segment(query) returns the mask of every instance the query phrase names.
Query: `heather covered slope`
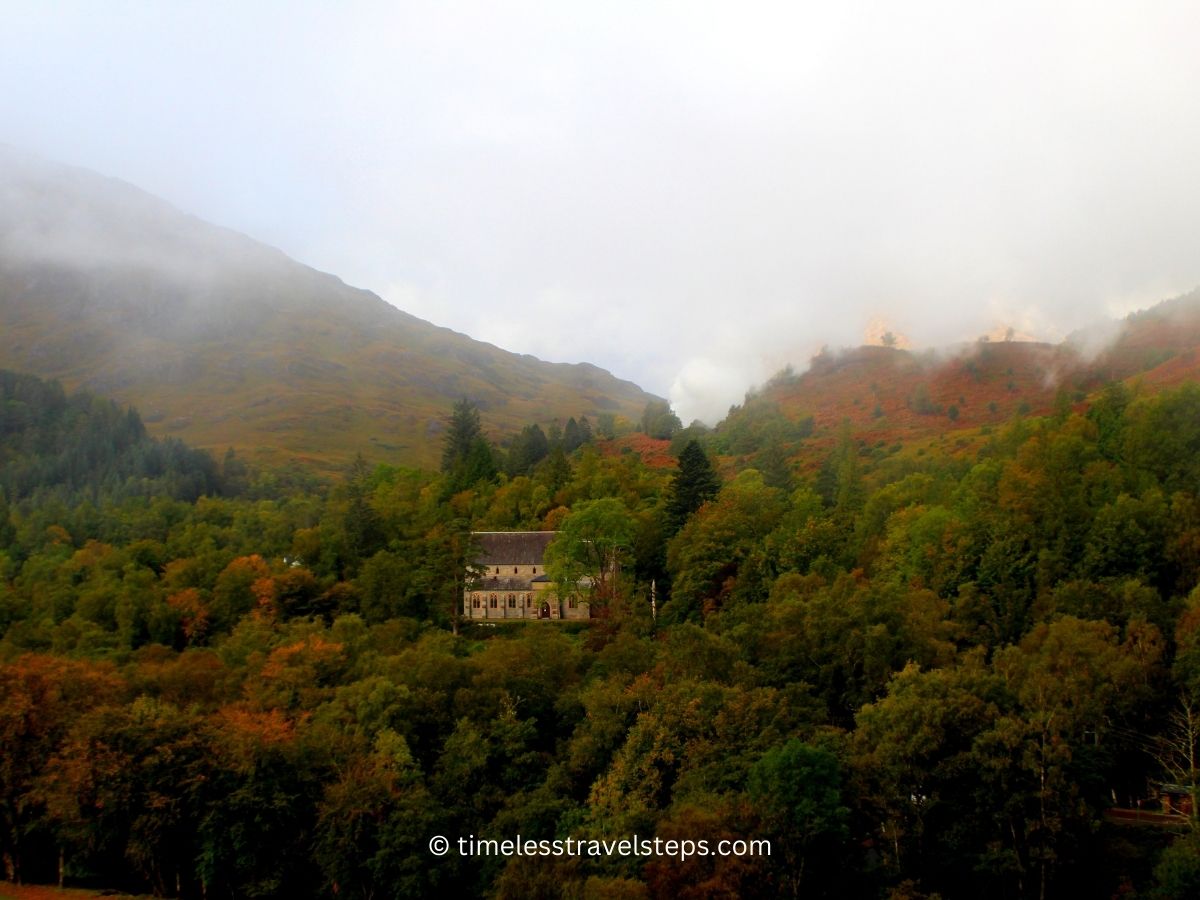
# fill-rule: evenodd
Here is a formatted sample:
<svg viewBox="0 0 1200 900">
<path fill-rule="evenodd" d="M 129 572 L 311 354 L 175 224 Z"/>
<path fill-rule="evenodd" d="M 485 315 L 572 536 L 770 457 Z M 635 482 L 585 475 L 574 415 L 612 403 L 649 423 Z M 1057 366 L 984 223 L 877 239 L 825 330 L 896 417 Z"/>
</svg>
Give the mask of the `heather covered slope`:
<svg viewBox="0 0 1200 900">
<path fill-rule="evenodd" d="M 293 261 L 276 250 L 186 215 L 126 183 L 0 151 L 0 367 L 59 379 L 69 388 L 84 387 L 141 409 L 152 432 L 221 451 L 230 445 L 275 463 L 289 459 L 337 468 L 360 450 L 375 458 L 416 465 L 432 465 L 440 451 L 440 425 L 453 402 L 466 395 L 481 407 L 485 427 L 496 436 L 517 431 L 525 422 L 610 413 L 636 418 L 651 395 L 591 364 L 553 364 L 505 351 L 408 315 L 371 294 Z"/>
<path fill-rule="evenodd" d="M 735 408 L 715 430 L 714 448 L 739 458 L 755 454 L 782 437 L 810 468 L 828 452 L 845 421 L 858 441 L 882 448 L 958 439 L 972 447 L 982 427 L 999 425 L 1019 415 L 1042 415 L 1066 404 L 1084 410 L 1096 393 L 1111 381 L 1123 381 L 1137 392 L 1152 394 L 1169 387 L 1200 380 L 1200 291 L 1161 303 L 1097 331 L 1076 334 L 1059 344 L 1020 341 L 982 342 L 936 352 L 917 353 L 885 346 L 869 346 L 819 354 L 803 374 L 782 373 Z"/>
</svg>

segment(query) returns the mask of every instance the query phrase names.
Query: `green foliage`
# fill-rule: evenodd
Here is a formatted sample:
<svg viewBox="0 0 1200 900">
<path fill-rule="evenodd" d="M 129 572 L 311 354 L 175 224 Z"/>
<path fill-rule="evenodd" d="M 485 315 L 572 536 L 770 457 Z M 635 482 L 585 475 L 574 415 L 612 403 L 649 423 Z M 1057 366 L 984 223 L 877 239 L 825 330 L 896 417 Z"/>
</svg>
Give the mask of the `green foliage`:
<svg viewBox="0 0 1200 900">
<path fill-rule="evenodd" d="M 59 384 L 0 369 L 0 490 L 13 502 L 34 495 L 51 495 L 73 502 L 90 499 L 164 495 L 192 501 L 204 494 L 217 494 L 221 489 L 217 468 L 211 456 L 172 439 L 157 441 L 149 437 L 138 413 L 82 391 L 68 396 Z"/>
<path fill-rule="evenodd" d="M 782 447 L 799 442 L 811 435 L 815 429 L 811 415 L 794 421 L 785 415 L 777 404 L 763 397 L 748 397 L 744 405 L 731 409 L 729 416 L 717 426 L 709 443 L 718 453 L 742 455 L 759 452 L 771 446 Z"/>
<path fill-rule="evenodd" d="M 455 403 L 444 440 L 441 471 L 447 476 L 447 491 L 452 493 L 472 487 L 483 481 L 490 481 L 496 476 L 498 469 L 491 445 L 482 433 L 478 408 L 465 398 Z"/>
<path fill-rule="evenodd" d="M 668 545 L 667 561 L 673 584 L 671 601 L 665 610 L 666 617 L 679 621 L 698 619 L 703 612 L 730 602 L 761 600 L 765 595 L 772 573 L 769 560 L 761 548 L 761 540 L 773 530 L 785 510 L 780 491 L 766 486 L 757 471 L 747 470 L 723 487 L 718 497 L 694 515 Z"/>
<path fill-rule="evenodd" d="M 115 494 L 96 500 L 39 490 L 0 503 L 0 854 L 25 881 L 54 881 L 61 848 L 67 879 L 181 896 L 361 896 L 684 895 L 696 890 L 722 896 L 1104 896 L 1130 881 L 1141 895 L 1185 896 L 1195 874 L 1193 841 L 1183 836 L 1152 863 L 1128 863 L 1130 841 L 1146 861 L 1170 835 L 1109 828 L 1105 808 L 1150 800 L 1146 785 L 1194 777 L 1194 698 L 1200 695 L 1200 502 L 1194 479 L 1192 388 L 1136 399 L 1110 388 L 1084 417 L 1069 411 L 996 429 L 975 457 L 947 456 L 936 443 L 880 459 L 845 426 L 819 472 L 772 462 L 773 442 L 753 452 L 762 472 L 722 459 L 737 474 L 719 485 L 701 442 L 687 442 L 675 473 L 585 442 L 568 459 L 561 443 L 523 474 L 459 482 L 466 456 L 441 473 L 356 463 L 328 490 L 261 492 L 276 474 L 251 474 L 249 496 L 182 499 Z M 594 621 L 456 627 L 474 529 L 557 529 L 545 564 L 564 589 L 591 584 Z M 619 838 L 771 838 L 771 857 L 554 861 L 429 856 L 430 836 Z M 671 535 L 672 503 L 691 491 L 680 530 Z M 477 438 L 462 407 L 467 457 Z"/>
<path fill-rule="evenodd" d="M 549 441 L 540 426 L 535 424 L 525 426 L 519 435 L 515 438 L 509 451 L 507 470 L 510 476 L 529 474 L 537 464 L 543 460 L 550 451 Z"/>
<path fill-rule="evenodd" d="M 1124 439 L 1124 457 L 1143 477 L 1148 476 L 1167 493 L 1179 490 L 1193 490 L 1200 481 L 1200 384 L 1187 384 L 1177 390 L 1155 399 L 1133 404 L 1129 409 Z"/>
<path fill-rule="evenodd" d="M 666 511 L 668 524 L 674 532 L 682 527 L 688 517 L 709 500 L 716 496 L 720 488 L 720 481 L 707 456 L 697 440 L 688 443 L 679 456 L 678 468 L 671 482 L 667 496 Z"/>
<path fill-rule="evenodd" d="M 636 523 L 624 504 L 615 498 L 604 498 L 580 503 L 562 523 L 557 535 L 547 548 L 545 556 L 546 571 L 563 596 L 578 592 L 585 581 L 591 584 L 590 596 L 593 603 L 601 604 L 610 599 L 614 580 L 618 577 L 622 562 L 628 557 L 636 532 Z"/>
<path fill-rule="evenodd" d="M 676 431 L 682 428 L 682 424 L 667 402 L 658 400 L 648 402 L 643 412 L 641 420 L 641 431 L 651 437 L 658 439 L 670 439 Z"/>
<path fill-rule="evenodd" d="M 750 770 L 748 780 L 748 795 L 761 812 L 768 833 L 777 841 L 786 862 L 785 870 L 792 896 L 799 896 L 806 891 L 814 869 L 832 868 L 830 855 L 838 855 L 841 842 L 848 832 L 849 809 L 842 805 L 840 767 L 834 753 L 794 740 L 768 751 Z"/>
</svg>

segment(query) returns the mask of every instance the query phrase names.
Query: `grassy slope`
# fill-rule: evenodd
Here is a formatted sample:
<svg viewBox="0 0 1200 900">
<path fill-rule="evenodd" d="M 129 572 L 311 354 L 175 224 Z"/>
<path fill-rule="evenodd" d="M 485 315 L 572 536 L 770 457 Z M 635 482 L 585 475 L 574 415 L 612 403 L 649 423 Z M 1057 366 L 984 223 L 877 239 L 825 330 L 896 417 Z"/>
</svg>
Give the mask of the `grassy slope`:
<svg viewBox="0 0 1200 900">
<path fill-rule="evenodd" d="M 60 379 L 69 389 L 85 387 L 139 407 L 153 433 L 177 435 L 192 444 L 221 451 L 229 445 L 276 463 L 293 459 L 322 468 L 340 468 L 359 451 L 374 459 L 417 466 L 437 463 L 442 425 L 454 401 L 465 395 L 480 405 L 485 426 L 495 437 L 518 430 L 522 424 L 611 412 L 637 419 L 651 395 L 593 366 L 552 364 L 502 350 L 404 314 L 373 295 L 296 263 L 270 248 L 187 216 L 129 186 L 63 167 L 8 165 L 0 155 L 0 196 L 8 196 L 7 213 L 0 209 L 0 367 Z"/>
</svg>

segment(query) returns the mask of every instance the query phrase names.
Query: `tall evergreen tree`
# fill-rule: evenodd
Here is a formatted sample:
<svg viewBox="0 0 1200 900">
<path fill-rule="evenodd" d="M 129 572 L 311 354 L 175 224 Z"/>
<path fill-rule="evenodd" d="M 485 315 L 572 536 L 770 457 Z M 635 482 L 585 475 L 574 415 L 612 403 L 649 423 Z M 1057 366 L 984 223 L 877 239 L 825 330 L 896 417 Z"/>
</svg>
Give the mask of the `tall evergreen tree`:
<svg viewBox="0 0 1200 900">
<path fill-rule="evenodd" d="M 490 481 L 498 475 L 499 468 L 492 446 L 482 433 L 478 408 L 465 398 L 455 404 L 446 436 L 443 450 L 442 471 L 448 476 L 444 488 L 448 495 L 470 488 L 481 481 Z"/>
<path fill-rule="evenodd" d="M 579 426 L 574 417 L 569 417 L 563 433 L 563 448 L 565 452 L 571 453 L 581 445 L 582 441 Z"/>
<path fill-rule="evenodd" d="M 570 480 L 572 473 L 572 468 L 564 453 L 561 445 L 555 445 L 548 456 L 538 468 L 539 477 L 545 482 L 551 493 L 557 492 L 561 488 Z"/>
<path fill-rule="evenodd" d="M 445 439 L 441 467 L 443 472 L 450 473 L 460 466 L 469 456 L 478 438 L 482 437 L 482 432 L 478 408 L 465 398 L 455 403 Z"/>
<path fill-rule="evenodd" d="M 788 460 L 781 443 L 778 439 L 772 439 L 757 456 L 756 463 L 757 467 L 762 475 L 765 483 L 770 487 L 778 488 L 790 494 L 793 486 L 793 482 Z"/>
<path fill-rule="evenodd" d="M 538 424 L 524 426 L 519 435 L 514 439 L 508 460 L 508 473 L 513 476 L 528 474 L 549 452 L 550 448 L 548 438 Z"/>
<path fill-rule="evenodd" d="M 707 456 L 697 440 L 691 440 L 679 455 L 679 466 L 670 486 L 667 501 L 667 519 L 672 532 L 678 531 L 690 515 L 706 501 L 716 496 L 720 489 L 720 481 Z"/>
<path fill-rule="evenodd" d="M 353 567 L 380 549 L 384 541 L 383 528 L 378 514 L 371 503 L 371 470 L 360 452 L 353 462 L 348 472 L 345 486 L 347 502 L 344 525 L 348 546 L 349 561 Z"/>
</svg>

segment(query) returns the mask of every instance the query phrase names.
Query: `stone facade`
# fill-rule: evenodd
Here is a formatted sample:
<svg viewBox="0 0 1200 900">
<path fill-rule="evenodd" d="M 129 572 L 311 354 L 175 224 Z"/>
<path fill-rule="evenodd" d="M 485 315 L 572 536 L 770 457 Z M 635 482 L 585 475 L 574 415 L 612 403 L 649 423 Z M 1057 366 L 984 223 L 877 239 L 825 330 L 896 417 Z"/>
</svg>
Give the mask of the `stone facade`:
<svg viewBox="0 0 1200 900">
<path fill-rule="evenodd" d="M 554 585 L 545 574 L 543 559 L 546 548 L 557 532 L 475 532 L 474 536 L 481 549 L 475 565 L 483 572 L 475 581 L 468 583 L 464 592 L 463 617 L 470 620 L 539 619 L 558 620 L 589 619 L 590 612 L 587 602 L 579 596 L 559 597 Z"/>
</svg>

